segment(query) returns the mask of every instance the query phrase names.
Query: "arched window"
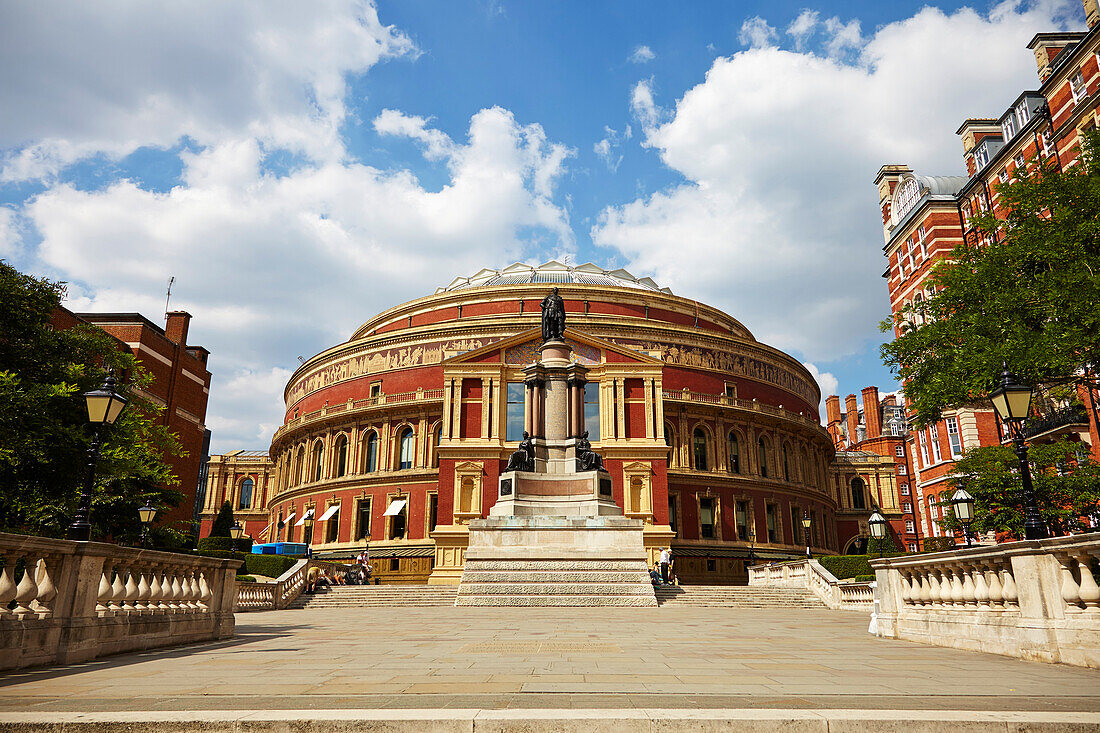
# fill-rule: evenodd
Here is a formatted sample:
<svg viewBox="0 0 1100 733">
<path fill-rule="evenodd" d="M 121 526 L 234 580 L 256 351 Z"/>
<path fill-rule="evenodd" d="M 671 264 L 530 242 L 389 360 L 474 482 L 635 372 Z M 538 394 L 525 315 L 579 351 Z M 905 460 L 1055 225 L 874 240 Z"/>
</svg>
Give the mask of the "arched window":
<svg viewBox="0 0 1100 733">
<path fill-rule="evenodd" d="M 701 428 L 696 428 L 693 432 L 693 450 L 694 466 L 695 470 L 700 471 L 708 470 L 707 455 L 707 443 L 705 431 Z"/>
<path fill-rule="evenodd" d="M 442 437 L 442 424 L 438 424 L 433 433 L 432 464 L 433 468 L 439 468 L 439 448 Z"/>
<path fill-rule="evenodd" d="M 782 460 L 784 476 L 784 480 L 790 482 L 790 463 L 787 443 L 782 445 Z"/>
<path fill-rule="evenodd" d="M 296 484 L 304 483 L 306 478 L 305 467 L 305 451 L 304 446 L 300 446 L 298 450 L 294 468 L 294 477 Z"/>
<path fill-rule="evenodd" d="M 314 445 L 311 465 L 313 469 L 312 476 L 312 481 L 320 481 L 323 475 L 323 444 L 319 439 Z"/>
<path fill-rule="evenodd" d="M 668 448 L 668 457 L 667 461 L 669 467 L 675 466 L 676 462 L 675 439 L 675 434 L 671 424 L 665 423 L 664 428 L 664 439 Z"/>
<path fill-rule="evenodd" d="M 741 473 L 740 464 L 740 459 L 739 444 L 736 432 L 731 431 L 728 435 L 728 447 L 729 469 L 731 473 Z"/>
<path fill-rule="evenodd" d="M 362 472 L 367 473 L 377 471 L 378 449 L 379 442 L 378 435 L 375 431 L 370 431 L 363 443 Z"/>
<path fill-rule="evenodd" d="M 414 449 L 414 436 L 412 428 L 405 428 L 401 433 L 399 439 L 399 469 L 409 469 L 413 467 Z"/>
<path fill-rule="evenodd" d="M 759 437 L 757 446 L 758 452 L 757 458 L 759 467 L 759 472 L 762 477 L 768 477 L 767 445 L 764 437 Z"/>
<path fill-rule="evenodd" d="M 801 467 L 803 483 L 808 486 L 815 484 L 814 477 L 810 469 L 810 465 L 808 459 L 808 455 L 804 447 L 800 452 L 801 458 Z"/>
<path fill-rule="evenodd" d="M 342 477 L 346 475 L 347 471 L 348 440 L 346 435 L 340 435 L 337 439 L 335 448 L 336 460 L 335 473 L 336 477 Z"/>
<path fill-rule="evenodd" d="M 245 478 L 242 482 L 240 487 L 239 502 L 238 508 L 243 509 L 247 509 L 251 508 L 254 483 L 251 478 Z"/>
<path fill-rule="evenodd" d="M 853 509 L 866 509 L 866 504 L 863 481 L 858 477 L 851 480 L 851 500 Z"/>
</svg>

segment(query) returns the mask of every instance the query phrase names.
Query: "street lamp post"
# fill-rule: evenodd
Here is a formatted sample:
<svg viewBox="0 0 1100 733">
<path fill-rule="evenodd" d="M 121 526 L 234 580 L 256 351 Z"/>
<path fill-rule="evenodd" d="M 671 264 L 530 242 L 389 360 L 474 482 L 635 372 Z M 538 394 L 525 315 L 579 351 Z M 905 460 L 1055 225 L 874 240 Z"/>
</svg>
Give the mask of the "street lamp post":
<svg viewBox="0 0 1100 733">
<path fill-rule="evenodd" d="M 142 546 L 147 548 L 148 544 L 150 526 L 154 519 L 157 509 L 147 502 L 145 505 L 138 509 L 139 517 L 142 524 Z"/>
<path fill-rule="evenodd" d="M 951 499 L 951 503 L 956 517 L 964 526 L 964 536 L 966 540 L 967 547 L 971 547 L 971 535 L 970 526 L 974 517 L 974 498 L 964 489 L 960 488 L 954 494 Z"/>
<path fill-rule="evenodd" d="M 230 535 L 232 539 L 232 552 L 237 552 L 238 542 L 242 537 L 244 533 L 244 528 L 239 521 L 235 521 L 230 530 Z"/>
<path fill-rule="evenodd" d="M 310 557 L 310 547 L 313 537 L 313 529 L 314 523 L 313 510 L 309 508 L 303 521 L 303 538 L 307 547 L 307 557 Z"/>
<path fill-rule="evenodd" d="M 103 426 L 114 424 L 127 403 L 126 399 L 115 390 L 116 381 L 109 370 L 103 385 L 100 389 L 83 393 L 90 422 L 93 426 L 93 439 L 87 453 L 87 474 L 79 508 L 67 532 L 68 539 L 78 541 L 90 541 L 90 525 L 91 497 L 94 489 L 95 471 L 99 456 Z"/>
<path fill-rule="evenodd" d="M 804 515 L 801 521 L 804 531 L 806 547 L 806 555 L 808 559 L 812 557 L 811 550 L 811 520 L 806 509 L 804 511 Z"/>
<path fill-rule="evenodd" d="M 1031 388 L 1017 383 L 1005 365 L 1000 386 L 989 395 L 998 416 L 1008 429 L 1014 444 L 1014 449 L 1018 459 L 1024 494 L 1025 514 L 1024 533 L 1027 540 L 1045 539 L 1048 535 L 1037 505 L 1028 459 L 1028 449 L 1025 440 L 1025 422 L 1029 414 L 1032 395 Z"/>
<path fill-rule="evenodd" d="M 885 538 L 887 533 L 887 521 L 880 513 L 876 512 L 871 515 L 868 521 L 870 531 L 872 538 L 880 541 L 880 559 L 883 555 L 882 542 Z"/>
<path fill-rule="evenodd" d="M 748 532 L 748 538 L 750 541 L 750 548 L 747 560 L 750 567 L 755 565 L 755 559 L 754 548 L 756 537 L 755 528 L 750 528 Z"/>
</svg>

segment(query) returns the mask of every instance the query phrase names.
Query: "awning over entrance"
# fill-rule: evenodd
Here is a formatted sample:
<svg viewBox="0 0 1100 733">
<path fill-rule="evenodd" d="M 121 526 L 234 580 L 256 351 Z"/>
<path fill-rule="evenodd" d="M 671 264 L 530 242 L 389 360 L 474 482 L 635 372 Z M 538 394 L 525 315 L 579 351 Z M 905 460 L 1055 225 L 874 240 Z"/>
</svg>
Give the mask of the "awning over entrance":
<svg viewBox="0 0 1100 733">
<path fill-rule="evenodd" d="M 382 516 L 395 516 L 402 512 L 406 505 L 406 500 L 394 500 L 389 505 Z"/>
<path fill-rule="evenodd" d="M 284 526 L 289 525 L 296 515 L 296 512 L 291 512 L 285 519 L 280 522 L 280 527 Z"/>
<path fill-rule="evenodd" d="M 325 521 L 332 517 L 340 508 L 340 504 L 336 504 L 331 506 L 321 515 L 317 521 Z"/>
<path fill-rule="evenodd" d="M 308 509 L 303 515 L 295 524 L 295 526 L 302 526 L 306 519 L 314 516 L 314 509 Z"/>
</svg>

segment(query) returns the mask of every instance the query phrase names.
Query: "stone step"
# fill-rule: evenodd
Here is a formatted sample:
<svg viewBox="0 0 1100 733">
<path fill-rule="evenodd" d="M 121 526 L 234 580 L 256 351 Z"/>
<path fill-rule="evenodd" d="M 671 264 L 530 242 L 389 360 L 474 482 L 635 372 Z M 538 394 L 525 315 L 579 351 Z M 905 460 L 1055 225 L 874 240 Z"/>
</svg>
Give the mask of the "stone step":
<svg viewBox="0 0 1100 733">
<path fill-rule="evenodd" d="M 290 604 L 287 608 L 382 607 L 407 607 L 452 606 L 457 592 L 457 586 L 450 586 L 407 585 L 409 586 L 332 586 L 326 589 L 322 589 L 313 594 L 302 594 Z"/>
<path fill-rule="evenodd" d="M 573 570 L 569 571 L 507 570 L 466 570 L 462 576 L 463 582 L 574 582 L 619 583 L 623 582 L 638 583 L 651 583 L 650 578 L 647 573 L 636 571 L 593 571 Z"/>
<path fill-rule="evenodd" d="M 646 564 L 640 560 L 597 560 L 581 558 L 571 559 L 548 559 L 520 558 L 503 560 L 467 558 L 464 567 L 464 571 L 511 571 L 515 570 L 536 571 L 634 571 L 646 571 Z"/>
<path fill-rule="evenodd" d="M 459 595 L 455 602 L 455 606 L 533 607 L 599 607 L 604 606 L 627 607 L 653 607 L 657 605 L 656 600 L 653 595 L 602 595 Z"/>
<path fill-rule="evenodd" d="M 645 595 L 653 598 L 652 585 L 647 583 L 567 583 L 563 582 L 551 583 L 470 583 L 464 582 L 460 588 L 458 596 L 513 595 L 531 594 L 536 595 Z"/>
</svg>

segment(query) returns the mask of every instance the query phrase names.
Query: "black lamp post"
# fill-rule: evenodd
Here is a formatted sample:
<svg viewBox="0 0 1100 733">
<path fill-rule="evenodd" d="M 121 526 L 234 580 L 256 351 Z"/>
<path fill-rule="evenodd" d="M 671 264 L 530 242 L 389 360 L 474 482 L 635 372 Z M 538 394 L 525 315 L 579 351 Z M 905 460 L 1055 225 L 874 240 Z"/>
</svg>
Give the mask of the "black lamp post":
<svg viewBox="0 0 1100 733">
<path fill-rule="evenodd" d="M 84 393 L 89 422 L 93 427 L 93 439 L 87 454 L 87 476 L 79 508 L 67 532 L 68 540 L 90 541 L 90 522 L 91 498 L 94 487 L 95 471 L 99 456 L 103 426 L 114 424 L 127 403 L 126 399 L 115 390 L 116 381 L 109 370 L 103 385 L 100 389 Z"/>
<path fill-rule="evenodd" d="M 804 536 L 806 547 L 806 554 L 807 558 L 812 558 L 811 549 L 811 520 L 806 509 L 804 511 L 804 515 L 801 521 L 804 531 Z"/>
<path fill-rule="evenodd" d="M 142 546 L 147 548 L 148 544 L 150 526 L 154 520 L 157 509 L 147 502 L 145 505 L 138 509 L 139 517 L 142 524 Z"/>
<path fill-rule="evenodd" d="M 748 564 L 750 567 L 755 565 L 755 559 L 754 548 L 756 537 L 755 529 L 750 527 L 748 531 L 748 538 L 750 541 L 750 548 L 748 556 Z"/>
<path fill-rule="evenodd" d="M 307 545 L 307 556 L 309 556 L 309 545 L 311 544 L 313 537 L 313 527 L 314 525 L 313 508 L 307 510 L 307 512 L 303 520 L 303 539 Z"/>
<path fill-rule="evenodd" d="M 885 538 L 887 533 L 887 520 L 879 513 L 875 512 L 870 517 L 868 521 L 870 531 L 872 538 L 880 541 L 880 559 L 883 555 L 882 542 Z"/>
<path fill-rule="evenodd" d="M 230 529 L 230 535 L 232 539 L 232 548 L 233 552 L 237 552 L 237 546 L 238 542 L 242 537 L 244 533 L 244 527 L 236 520 Z"/>
<path fill-rule="evenodd" d="M 1032 396 L 1031 388 L 1017 383 L 1014 378 L 1005 366 L 1000 386 L 989 395 L 999 418 L 1007 427 L 1014 444 L 1014 449 L 1019 461 L 1019 470 L 1023 484 L 1025 511 L 1024 533 L 1027 540 L 1045 539 L 1048 534 L 1039 512 L 1035 496 L 1027 455 L 1028 451 L 1025 439 L 1025 423 L 1029 413 Z"/>
<path fill-rule="evenodd" d="M 964 536 L 967 543 L 967 547 L 971 547 L 971 535 L 970 526 L 974 517 L 974 508 L 975 502 L 973 497 L 965 489 L 959 488 L 952 496 L 950 501 L 956 518 L 964 525 Z"/>
</svg>

